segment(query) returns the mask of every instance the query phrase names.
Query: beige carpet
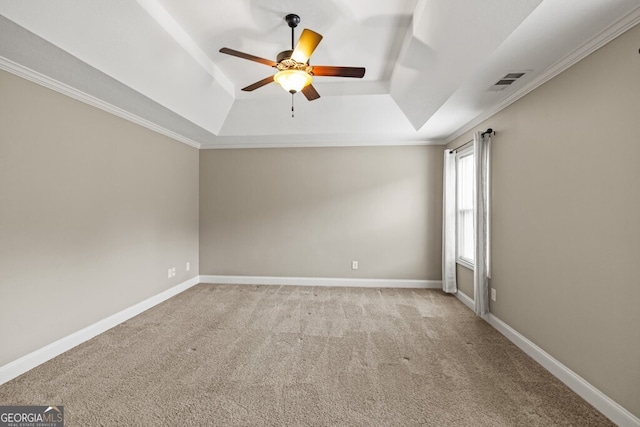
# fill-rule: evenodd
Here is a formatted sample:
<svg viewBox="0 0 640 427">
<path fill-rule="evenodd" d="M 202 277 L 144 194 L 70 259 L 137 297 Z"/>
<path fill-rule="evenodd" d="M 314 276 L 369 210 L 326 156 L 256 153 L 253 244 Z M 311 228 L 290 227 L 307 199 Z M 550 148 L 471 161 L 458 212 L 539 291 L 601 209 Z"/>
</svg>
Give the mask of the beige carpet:
<svg viewBox="0 0 640 427">
<path fill-rule="evenodd" d="M 48 362 L 0 387 L 0 404 L 64 405 L 67 426 L 260 426 L 264 425 L 409 426 L 541 426 L 568 425 L 579 426 L 612 425 L 609 421 L 453 297 L 434 290 L 415 290 L 217 285 L 199 285 Z"/>
</svg>

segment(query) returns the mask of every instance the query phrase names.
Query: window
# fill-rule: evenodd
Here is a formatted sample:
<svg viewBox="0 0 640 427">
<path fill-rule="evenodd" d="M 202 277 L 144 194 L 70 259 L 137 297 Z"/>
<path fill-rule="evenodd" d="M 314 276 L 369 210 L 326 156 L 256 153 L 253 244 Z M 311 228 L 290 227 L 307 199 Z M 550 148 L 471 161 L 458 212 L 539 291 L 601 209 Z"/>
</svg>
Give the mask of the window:
<svg viewBox="0 0 640 427">
<path fill-rule="evenodd" d="M 474 158 L 473 147 L 458 153 L 456 158 L 457 190 L 456 204 L 457 218 L 457 262 L 470 268 L 474 267 L 474 241 L 475 237 L 474 228 L 474 191 L 475 187 L 474 168 Z"/>
</svg>

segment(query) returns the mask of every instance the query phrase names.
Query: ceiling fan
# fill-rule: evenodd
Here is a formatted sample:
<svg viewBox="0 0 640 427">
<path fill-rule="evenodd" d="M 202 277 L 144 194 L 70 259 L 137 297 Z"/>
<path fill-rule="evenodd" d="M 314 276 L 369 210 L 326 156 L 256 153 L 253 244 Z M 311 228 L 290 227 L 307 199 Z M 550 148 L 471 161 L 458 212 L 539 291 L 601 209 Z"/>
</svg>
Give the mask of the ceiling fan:
<svg viewBox="0 0 640 427">
<path fill-rule="evenodd" d="M 324 36 L 309 29 L 304 29 L 297 43 L 294 48 L 294 30 L 300 22 L 300 17 L 295 14 L 289 14 L 284 18 L 291 30 L 291 50 L 286 50 L 279 53 L 275 62 L 271 60 L 262 58 L 225 47 L 220 49 L 220 52 L 226 54 L 261 63 L 277 69 L 275 74 L 241 89 L 245 91 L 252 91 L 275 81 L 285 90 L 293 95 L 301 91 L 310 102 L 321 97 L 312 84 L 313 76 L 343 77 L 362 78 L 366 72 L 364 67 L 350 67 L 310 65 L 308 60 Z"/>
</svg>

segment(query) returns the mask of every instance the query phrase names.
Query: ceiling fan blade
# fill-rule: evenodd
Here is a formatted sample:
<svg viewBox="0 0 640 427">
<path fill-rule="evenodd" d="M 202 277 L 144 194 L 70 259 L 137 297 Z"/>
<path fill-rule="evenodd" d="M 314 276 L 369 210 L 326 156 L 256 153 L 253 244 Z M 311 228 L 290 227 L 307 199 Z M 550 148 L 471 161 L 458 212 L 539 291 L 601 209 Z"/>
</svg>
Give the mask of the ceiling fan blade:
<svg viewBox="0 0 640 427">
<path fill-rule="evenodd" d="M 328 66 L 313 66 L 312 74 L 316 76 L 324 76 L 343 77 L 362 78 L 365 73 L 365 67 L 350 67 Z"/>
<path fill-rule="evenodd" d="M 257 89 L 267 84 L 274 82 L 274 76 L 270 76 L 246 87 L 241 89 L 243 91 L 252 91 Z"/>
<path fill-rule="evenodd" d="M 239 51 L 224 47 L 219 50 L 219 52 L 244 59 L 252 61 L 261 63 L 271 67 L 276 67 L 276 62 L 245 53 Z"/>
<path fill-rule="evenodd" d="M 297 44 L 291 57 L 296 61 L 300 63 L 306 63 L 320 42 L 322 40 L 323 36 L 313 31 L 308 29 L 304 29 L 299 39 Z"/>
<path fill-rule="evenodd" d="M 301 91 L 307 99 L 307 100 L 312 101 L 321 97 L 314 87 L 310 84 L 302 89 L 302 91 Z"/>
</svg>

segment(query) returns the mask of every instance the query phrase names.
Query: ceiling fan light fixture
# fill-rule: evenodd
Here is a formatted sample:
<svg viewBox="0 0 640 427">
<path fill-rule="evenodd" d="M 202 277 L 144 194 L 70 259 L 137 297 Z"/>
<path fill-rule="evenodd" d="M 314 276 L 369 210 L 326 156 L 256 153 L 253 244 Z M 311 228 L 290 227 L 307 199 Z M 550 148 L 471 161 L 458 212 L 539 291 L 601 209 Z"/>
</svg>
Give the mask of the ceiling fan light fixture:
<svg viewBox="0 0 640 427">
<path fill-rule="evenodd" d="M 290 69 L 286 70 L 281 70 L 274 75 L 274 80 L 286 91 L 290 93 L 296 93 L 300 91 L 305 87 L 312 83 L 312 76 L 308 73 L 304 71 L 296 69 Z"/>
<path fill-rule="evenodd" d="M 241 89 L 243 91 L 250 92 L 275 81 L 286 91 L 293 94 L 301 91 L 308 101 L 312 101 L 321 97 L 312 84 L 313 76 L 363 78 L 365 71 L 365 67 L 353 67 L 309 65 L 309 59 L 322 39 L 322 35 L 308 29 L 303 30 L 296 44 L 294 46 L 294 28 L 300 23 L 300 16 L 293 14 L 288 14 L 285 19 L 291 29 L 291 49 L 280 52 L 275 61 L 259 57 L 225 47 L 221 48 L 218 52 L 263 64 L 278 70 L 275 75 L 267 77 Z"/>
</svg>

